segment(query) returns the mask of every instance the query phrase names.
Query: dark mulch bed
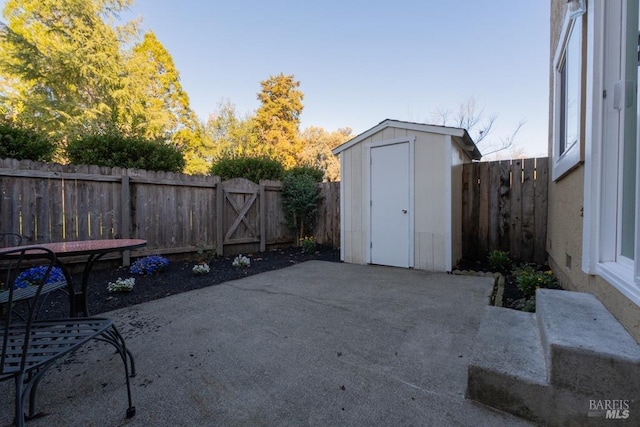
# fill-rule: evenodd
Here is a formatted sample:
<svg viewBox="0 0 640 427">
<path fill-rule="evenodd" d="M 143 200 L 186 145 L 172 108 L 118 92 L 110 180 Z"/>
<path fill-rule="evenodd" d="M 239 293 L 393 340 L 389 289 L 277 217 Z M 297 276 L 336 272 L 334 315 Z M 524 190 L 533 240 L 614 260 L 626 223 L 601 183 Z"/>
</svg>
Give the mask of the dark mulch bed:
<svg viewBox="0 0 640 427">
<path fill-rule="evenodd" d="M 88 297 L 89 305 L 89 313 L 93 315 L 141 303 L 192 290 L 215 285 L 228 281 L 286 267 L 309 260 L 319 260 L 339 262 L 339 250 L 319 245 L 313 253 L 303 253 L 301 248 L 293 247 L 273 250 L 261 253 L 249 254 L 251 262 L 250 267 L 240 268 L 231 266 L 235 256 L 217 257 L 207 260 L 211 270 L 209 274 L 195 276 L 191 270 L 196 263 L 196 256 L 189 260 L 171 261 L 168 267 L 162 272 L 148 276 L 131 274 L 128 267 L 105 268 L 99 265 L 91 272 Z M 63 317 L 68 315 L 68 298 L 61 291 L 49 296 L 41 312 L 40 317 Z M 130 292 L 111 293 L 107 291 L 108 283 L 120 278 L 135 277 L 135 288 Z M 77 274 L 73 274 L 74 283 L 79 284 L 82 278 Z"/>
<path fill-rule="evenodd" d="M 478 261 L 462 260 L 455 268 L 459 270 L 479 271 L 486 272 L 499 272 L 505 276 L 505 282 L 502 300 L 502 307 L 514 309 L 521 309 L 516 302 L 522 299 L 524 295 L 517 286 L 516 282 L 511 270 L 501 270 L 497 271 L 490 266 L 488 262 L 484 261 Z"/>
</svg>

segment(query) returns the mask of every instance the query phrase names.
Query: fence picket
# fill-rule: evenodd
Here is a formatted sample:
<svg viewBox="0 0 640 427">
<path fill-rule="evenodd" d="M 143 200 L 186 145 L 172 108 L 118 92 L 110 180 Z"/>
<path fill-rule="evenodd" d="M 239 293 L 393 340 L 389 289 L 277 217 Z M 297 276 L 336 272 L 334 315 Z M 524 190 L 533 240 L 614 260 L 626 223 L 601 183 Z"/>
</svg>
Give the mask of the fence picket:
<svg viewBox="0 0 640 427">
<path fill-rule="evenodd" d="M 542 264 L 546 262 L 547 187 L 548 171 L 548 158 L 543 158 L 473 163 L 463 165 L 463 258 L 471 260 L 484 259 L 489 251 L 497 249 L 509 252 L 512 259 Z"/>
</svg>

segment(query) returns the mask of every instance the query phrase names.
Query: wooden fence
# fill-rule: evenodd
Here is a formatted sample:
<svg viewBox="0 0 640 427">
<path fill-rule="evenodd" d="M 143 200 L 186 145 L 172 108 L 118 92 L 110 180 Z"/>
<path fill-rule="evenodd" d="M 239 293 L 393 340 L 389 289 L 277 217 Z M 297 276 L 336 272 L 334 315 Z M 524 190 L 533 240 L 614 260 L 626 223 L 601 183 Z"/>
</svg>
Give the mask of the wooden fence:
<svg viewBox="0 0 640 427">
<path fill-rule="evenodd" d="M 546 263 L 547 199 L 548 177 L 548 158 L 524 159 L 465 164 L 463 168 L 463 258 L 468 259 L 486 259 L 488 252 L 495 249 L 509 252 L 512 259 L 535 262 L 541 264 Z"/>
<path fill-rule="evenodd" d="M 16 231 L 24 235 L 27 243 L 73 240 L 114 238 L 142 238 L 148 240 L 148 246 L 141 253 L 179 254 L 198 250 L 215 250 L 220 254 L 253 252 L 294 243 L 294 235 L 285 225 L 281 202 L 281 183 L 277 181 L 263 181 L 257 184 L 242 179 L 223 182 L 217 177 L 199 176 L 116 168 L 48 164 L 6 159 L 0 161 L 0 232 Z M 512 258 L 541 263 L 546 262 L 546 248 L 548 158 L 468 163 L 463 168 L 463 258 L 468 259 L 482 259 L 493 249 L 509 251 Z M 314 236 L 320 244 L 338 247 L 340 243 L 339 183 L 323 183 L 322 188 L 323 200 L 319 208 Z"/>
<path fill-rule="evenodd" d="M 0 232 L 20 232 L 28 243 L 74 240 L 118 238 L 140 238 L 148 240 L 148 246 L 141 253 L 173 254 L 214 249 L 220 254 L 251 252 L 294 243 L 294 234 L 285 226 L 281 200 L 281 183 L 277 181 L 264 181 L 258 184 L 242 179 L 220 182 L 219 177 L 187 175 L 117 168 L 48 164 L 8 159 L 0 160 Z M 323 201 L 320 208 L 315 235 L 317 243 L 339 247 L 339 183 L 323 183 L 322 188 Z"/>
</svg>

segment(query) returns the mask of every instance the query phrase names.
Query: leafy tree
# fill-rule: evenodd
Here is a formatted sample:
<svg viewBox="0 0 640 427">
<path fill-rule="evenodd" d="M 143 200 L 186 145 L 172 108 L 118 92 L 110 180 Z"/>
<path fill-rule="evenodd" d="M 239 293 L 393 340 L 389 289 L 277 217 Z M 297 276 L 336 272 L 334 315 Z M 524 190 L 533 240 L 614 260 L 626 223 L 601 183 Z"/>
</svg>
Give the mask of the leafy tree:
<svg viewBox="0 0 640 427">
<path fill-rule="evenodd" d="M 264 154 L 278 156 L 286 167 L 292 167 L 298 163 L 298 154 L 302 146 L 298 135 L 299 129 L 300 117 L 303 107 L 302 101 L 304 96 L 298 88 L 300 83 L 294 80 L 294 76 L 281 74 L 275 76 L 271 76 L 266 80 L 261 82 L 262 91 L 257 95 L 261 105 L 257 110 L 255 119 L 259 137 L 260 147 Z"/>
<path fill-rule="evenodd" d="M 32 130 L 15 127 L 11 125 L 0 123 L 0 158 L 14 158 L 20 160 L 25 159 L 35 161 L 47 162 L 51 161 L 55 150 L 55 144 L 41 134 Z"/>
<path fill-rule="evenodd" d="M 113 167 L 119 167 L 174 172 L 181 172 L 185 165 L 185 161 L 180 150 L 174 147 L 167 145 L 162 142 L 155 142 L 133 137 L 128 137 L 114 133 L 86 136 L 70 142 L 67 147 L 67 156 L 72 164 L 86 164 Z"/>
<path fill-rule="evenodd" d="M 19 123 L 28 123 L 58 139 L 82 133 L 103 131 L 114 123 L 116 112 L 114 92 L 121 89 L 120 74 L 122 67 L 120 43 L 135 32 L 134 24 L 111 28 L 104 19 L 115 19 L 120 11 L 131 5 L 133 0 L 8 0 L 3 11 L 7 24 L 2 26 L 0 34 L 0 108 L 5 115 L 14 119 Z"/>
<path fill-rule="evenodd" d="M 138 35 L 135 21 L 118 27 L 113 25 L 120 12 L 132 4 L 134 0 L 8 0 L 4 10 L 6 23 L 0 30 L 0 113 L 18 123 L 27 124 L 52 136 L 58 141 L 61 151 L 66 141 L 72 141 L 83 135 L 102 135 L 123 134 L 134 138 L 166 142 L 185 152 L 189 160 L 187 171 L 191 173 L 206 173 L 210 165 L 212 142 L 208 140 L 190 106 L 188 97 L 180 85 L 179 76 L 170 54 L 151 32 L 146 33 L 141 41 L 127 51 L 123 47 L 130 45 Z"/>
<path fill-rule="evenodd" d="M 191 129 L 187 128 L 180 130 L 173 135 L 174 146 L 181 147 L 186 164 L 183 172 L 187 174 L 196 174 L 205 175 L 209 173 L 214 158 L 213 154 L 215 150 L 215 146 L 212 140 L 205 132 L 203 126 L 198 125 L 195 131 Z"/>
<path fill-rule="evenodd" d="M 352 130 L 349 128 L 343 128 L 332 132 L 328 132 L 322 128 L 318 127 L 309 127 L 304 130 L 301 135 L 303 146 L 300 156 L 301 161 L 314 166 L 324 171 L 325 175 L 324 178 L 328 181 L 339 181 L 340 177 L 340 165 L 337 156 L 333 155 L 332 150 L 338 146 L 352 138 Z"/>
<path fill-rule="evenodd" d="M 177 132 L 186 128 L 196 131 L 197 119 L 191 109 L 188 96 L 181 86 L 179 73 L 175 67 L 173 60 L 170 54 L 158 40 L 153 32 L 147 32 L 142 41 L 134 47 L 126 63 L 127 73 L 124 78 L 124 89 L 121 93 L 122 97 L 119 101 L 122 106 L 120 114 L 122 123 L 132 134 L 155 140 L 160 139 L 172 141 Z"/>
<path fill-rule="evenodd" d="M 225 101 L 220 103 L 217 111 L 210 116 L 206 126 L 206 134 L 211 140 L 214 146 L 213 155 L 214 159 L 231 156 L 244 156 L 253 157 L 260 156 L 262 152 L 259 148 L 258 137 L 258 132 L 253 114 L 243 118 L 238 116 L 235 110 L 235 106 L 229 101 Z"/>
</svg>

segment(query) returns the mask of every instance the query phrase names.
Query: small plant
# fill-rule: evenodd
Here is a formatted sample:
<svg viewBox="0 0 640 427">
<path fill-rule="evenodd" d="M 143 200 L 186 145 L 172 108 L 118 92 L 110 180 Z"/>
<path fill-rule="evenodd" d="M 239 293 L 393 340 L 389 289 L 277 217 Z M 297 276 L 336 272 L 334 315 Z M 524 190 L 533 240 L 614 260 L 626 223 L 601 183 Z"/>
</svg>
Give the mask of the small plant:
<svg viewBox="0 0 640 427">
<path fill-rule="evenodd" d="M 508 269 L 511 265 L 511 261 L 509 257 L 509 253 L 504 251 L 498 250 L 494 250 L 489 253 L 487 258 L 488 262 L 492 269 L 499 271 L 504 271 Z"/>
<path fill-rule="evenodd" d="M 169 264 L 169 260 L 166 258 L 159 255 L 153 255 L 142 258 L 137 259 L 130 268 L 130 273 L 134 274 L 143 275 L 150 275 L 161 271 L 166 268 Z"/>
<path fill-rule="evenodd" d="M 131 278 L 123 279 L 119 277 L 115 282 L 109 282 L 107 288 L 108 292 L 114 293 L 119 292 L 130 292 L 135 285 L 135 278 Z"/>
<path fill-rule="evenodd" d="M 250 265 L 250 259 L 247 257 L 240 254 L 234 260 L 232 264 L 235 267 L 243 268 L 244 267 L 249 267 Z"/>
<path fill-rule="evenodd" d="M 14 282 L 14 289 L 20 289 L 39 284 L 42 280 L 47 272 L 49 266 L 36 266 L 28 269 L 19 274 Z M 50 272 L 45 282 L 47 284 L 65 281 L 65 278 L 62 270 L 58 267 L 53 267 Z"/>
<path fill-rule="evenodd" d="M 528 298 L 522 298 L 515 301 L 514 306 L 515 309 L 526 312 L 535 312 L 535 297 L 532 297 Z"/>
<path fill-rule="evenodd" d="M 515 281 L 518 288 L 522 293 L 524 297 L 515 301 L 514 308 L 528 312 L 535 312 L 536 298 L 536 290 L 540 288 L 549 288 L 553 289 L 559 287 L 556 279 L 551 270 L 545 271 L 536 270 L 532 265 L 524 264 L 517 269 L 514 273 Z"/>
<path fill-rule="evenodd" d="M 208 264 L 205 263 L 195 264 L 192 270 L 193 274 L 196 275 L 204 275 L 209 273 L 210 272 L 210 268 Z"/>
<path fill-rule="evenodd" d="M 316 242 L 314 237 L 312 236 L 308 236 L 301 239 L 300 238 L 300 242 L 302 249 L 303 253 L 312 253 L 316 248 Z"/>
<path fill-rule="evenodd" d="M 207 263 L 208 260 L 213 259 L 217 257 L 217 253 L 215 249 L 207 250 L 205 250 L 204 246 L 200 245 L 197 247 L 196 254 L 196 259 L 195 259 L 198 264 L 203 264 Z"/>
<path fill-rule="evenodd" d="M 282 204 L 285 215 L 285 221 L 288 227 L 296 233 L 296 237 L 300 239 L 308 233 L 312 231 L 318 210 L 318 206 L 322 199 L 321 190 L 313 176 L 306 174 L 297 175 L 293 174 L 289 174 L 283 179 L 282 186 Z"/>
<path fill-rule="evenodd" d="M 535 270 L 531 265 L 523 265 L 515 273 L 516 283 L 518 288 L 523 294 L 525 298 L 535 297 L 535 293 L 538 288 L 558 288 L 557 281 L 551 270 L 545 271 L 544 272 Z"/>
</svg>

